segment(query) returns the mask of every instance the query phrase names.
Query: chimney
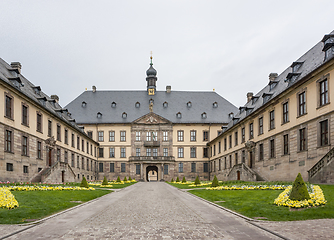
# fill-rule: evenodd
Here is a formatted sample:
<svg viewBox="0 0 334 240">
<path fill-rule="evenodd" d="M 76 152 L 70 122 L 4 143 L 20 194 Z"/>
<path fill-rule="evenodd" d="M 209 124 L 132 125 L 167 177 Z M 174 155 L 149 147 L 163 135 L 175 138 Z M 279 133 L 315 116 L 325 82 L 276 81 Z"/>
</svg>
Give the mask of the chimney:
<svg viewBox="0 0 334 240">
<path fill-rule="evenodd" d="M 96 92 L 96 86 L 92 86 L 93 93 Z"/>
<path fill-rule="evenodd" d="M 56 95 L 51 95 L 51 99 L 54 99 L 58 104 L 59 100 L 59 97 Z"/>
<path fill-rule="evenodd" d="M 20 72 L 21 74 L 21 69 L 22 67 L 20 63 L 21 62 L 11 62 L 11 66 L 12 68 L 17 70 L 19 74 Z"/>
<path fill-rule="evenodd" d="M 272 82 L 270 81 L 275 81 L 275 80 L 278 76 L 278 74 L 276 73 L 270 73 L 269 76 L 269 81 Z"/>
<path fill-rule="evenodd" d="M 166 86 L 166 93 L 170 93 L 171 91 L 171 86 Z"/>
<path fill-rule="evenodd" d="M 247 103 L 252 100 L 253 94 L 253 92 L 248 92 L 247 95 Z"/>
</svg>

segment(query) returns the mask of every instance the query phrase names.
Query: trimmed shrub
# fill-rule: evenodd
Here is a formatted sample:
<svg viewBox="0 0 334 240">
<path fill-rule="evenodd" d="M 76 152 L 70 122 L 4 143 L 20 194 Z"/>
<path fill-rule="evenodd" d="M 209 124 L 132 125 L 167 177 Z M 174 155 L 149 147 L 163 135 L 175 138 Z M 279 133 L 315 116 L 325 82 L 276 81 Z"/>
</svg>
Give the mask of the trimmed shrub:
<svg viewBox="0 0 334 240">
<path fill-rule="evenodd" d="M 102 185 L 108 185 L 108 181 L 105 175 L 102 183 Z"/>
<path fill-rule="evenodd" d="M 289 196 L 289 199 L 293 200 L 297 200 L 299 201 L 307 199 L 310 199 L 309 193 L 308 192 L 307 187 L 300 173 L 299 172 L 293 184 L 291 192 Z"/>
<path fill-rule="evenodd" d="M 177 177 L 176 182 L 180 182 L 179 177 Z"/>
<path fill-rule="evenodd" d="M 121 182 L 119 175 L 116 181 L 117 182 Z"/>
<path fill-rule="evenodd" d="M 186 178 L 184 177 L 183 176 L 182 183 L 186 183 Z"/>
<path fill-rule="evenodd" d="M 216 175 L 215 175 L 211 185 L 211 187 L 218 187 L 219 185 L 218 179 L 217 179 Z"/>
<path fill-rule="evenodd" d="M 123 181 L 125 181 L 123 182 L 127 181 L 127 179 L 125 176 Z"/>
<path fill-rule="evenodd" d="M 197 176 L 194 183 L 196 185 L 200 185 L 201 184 L 198 176 Z"/>
<path fill-rule="evenodd" d="M 84 176 L 81 182 L 80 187 L 90 188 L 89 187 L 88 182 L 87 181 L 85 177 Z"/>
<path fill-rule="evenodd" d="M 174 179 L 172 177 L 171 182 L 174 182 Z"/>
<path fill-rule="evenodd" d="M 130 182 L 132 179 L 130 175 L 128 179 Z"/>
</svg>

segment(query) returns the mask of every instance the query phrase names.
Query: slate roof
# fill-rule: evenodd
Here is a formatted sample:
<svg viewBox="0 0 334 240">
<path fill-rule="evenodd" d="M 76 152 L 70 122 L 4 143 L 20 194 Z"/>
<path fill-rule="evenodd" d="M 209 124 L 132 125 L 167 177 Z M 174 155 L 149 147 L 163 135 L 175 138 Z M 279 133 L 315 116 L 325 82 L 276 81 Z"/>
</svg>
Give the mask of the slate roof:
<svg viewBox="0 0 334 240">
<path fill-rule="evenodd" d="M 278 84 L 270 90 L 270 84 L 266 85 L 261 91 L 254 95 L 254 98 L 258 98 L 256 102 L 251 101 L 245 104 L 241 109 L 252 108 L 251 112 L 243 111 L 242 112 L 238 111 L 238 113 L 234 115 L 234 120 L 230 121 L 225 131 L 231 128 L 236 124 L 240 122 L 247 117 L 256 113 L 257 110 L 261 108 L 273 99 L 288 89 L 294 88 L 296 84 L 301 81 L 309 74 L 318 68 L 334 58 L 334 47 L 332 47 L 333 53 L 331 57 L 325 59 L 325 52 L 321 50 L 323 50 L 325 42 L 321 41 L 318 43 L 307 52 L 294 62 L 278 76 L 274 81 Z M 299 63 L 302 63 L 298 70 L 293 74 L 292 67 Z M 328 39 L 329 35 L 332 35 L 334 41 L 334 30 L 328 35 L 324 35 L 326 36 L 322 39 Z M 294 81 L 288 81 L 288 79 L 294 76 L 295 74 L 296 78 Z M 267 95 L 269 98 L 266 102 L 263 97 Z"/>
<path fill-rule="evenodd" d="M 30 99 L 42 108 L 44 109 L 56 118 L 72 126 L 83 134 L 86 134 L 81 127 L 76 124 L 74 119 L 72 119 L 71 115 L 67 110 L 62 108 L 55 100 L 50 98 L 48 95 L 41 91 L 41 87 L 36 86 L 23 76 L 24 75 L 19 74 L 17 70 L 0 58 L 0 81 L 5 83 L 14 88 L 18 91 L 23 95 L 24 95 Z"/>
<path fill-rule="evenodd" d="M 156 91 L 154 96 L 146 94 L 148 92 L 143 90 L 133 91 L 106 91 L 85 91 L 65 107 L 72 111 L 72 116 L 81 124 L 110 123 L 129 123 L 149 113 L 149 102 L 151 98 L 154 102 L 153 109 L 154 113 L 168 120 L 173 123 L 226 123 L 229 121 L 228 114 L 232 112 L 236 112 L 237 108 L 225 99 L 215 92 L 201 92 L 179 91 L 172 91 L 168 93 L 165 91 Z M 103 113 L 101 118 L 96 117 L 98 112 Z M 111 106 L 113 102 L 117 103 L 115 109 Z M 177 113 L 181 113 L 182 117 L 177 119 Z M 207 118 L 202 118 L 202 113 L 206 113 Z M 137 102 L 141 104 L 137 109 L 135 105 Z M 127 118 L 122 118 L 123 113 L 127 114 Z M 188 102 L 191 102 L 191 107 L 186 106 Z M 86 103 L 86 107 L 81 106 L 84 101 Z M 168 107 L 162 105 L 167 101 Z M 217 103 L 217 108 L 212 104 Z M 145 82 L 143 78 L 143 83 Z"/>
</svg>

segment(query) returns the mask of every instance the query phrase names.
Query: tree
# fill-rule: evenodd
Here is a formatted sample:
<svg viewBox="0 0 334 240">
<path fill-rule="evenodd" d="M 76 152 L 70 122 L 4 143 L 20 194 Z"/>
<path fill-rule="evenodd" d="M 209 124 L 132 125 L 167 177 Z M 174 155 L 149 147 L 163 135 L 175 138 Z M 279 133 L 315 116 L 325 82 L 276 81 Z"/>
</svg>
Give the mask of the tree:
<svg viewBox="0 0 334 240">
<path fill-rule="evenodd" d="M 130 181 L 132 181 L 132 179 L 130 175 L 128 179 Z"/>
<path fill-rule="evenodd" d="M 116 181 L 117 182 L 121 182 L 119 175 Z"/>
<path fill-rule="evenodd" d="M 183 177 L 182 182 L 182 183 L 186 183 L 187 182 L 185 177 Z"/>
<path fill-rule="evenodd" d="M 218 187 L 219 185 L 218 179 L 217 179 L 216 175 L 215 175 L 211 185 L 211 187 Z"/>
<path fill-rule="evenodd" d="M 310 199 L 309 193 L 308 192 L 307 187 L 300 173 L 299 172 L 293 184 L 291 192 L 289 196 L 289 199 L 293 200 L 297 200 L 299 201 L 307 199 Z"/>
<path fill-rule="evenodd" d="M 108 181 L 105 175 L 102 183 L 102 185 L 108 185 Z"/>
<path fill-rule="evenodd" d="M 176 182 L 180 182 L 179 177 L 177 177 Z"/>
<path fill-rule="evenodd" d="M 171 182 L 174 182 L 174 179 L 172 177 Z"/>
<path fill-rule="evenodd" d="M 126 182 L 127 180 L 126 176 L 125 176 L 123 181 Z"/>
<path fill-rule="evenodd" d="M 81 182 L 80 187 L 90 188 L 89 187 L 88 182 L 87 181 L 85 177 L 84 176 Z"/>
<path fill-rule="evenodd" d="M 200 185 L 201 184 L 199 178 L 199 176 L 197 176 L 194 183 L 196 185 Z"/>
</svg>

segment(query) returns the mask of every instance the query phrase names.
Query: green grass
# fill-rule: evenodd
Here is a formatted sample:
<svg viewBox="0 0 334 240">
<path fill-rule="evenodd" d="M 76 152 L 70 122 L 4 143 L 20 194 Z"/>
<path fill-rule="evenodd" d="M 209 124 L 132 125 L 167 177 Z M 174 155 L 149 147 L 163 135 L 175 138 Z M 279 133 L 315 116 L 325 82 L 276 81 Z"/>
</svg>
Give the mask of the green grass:
<svg viewBox="0 0 334 240">
<path fill-rule="evenodd" d="M 283 191 L 281 190 L 190 190 L 189 192 L 200 197 L 232 210 L 250 218 L 260 217 L 264 217 L 272 221 L 285 221 L 302 220 L 313 219 L 334 218 L 334 185 L 320 185 L 324 193 L 327 204 L 323 206 L 314 208 L 310 208 L 299 210 L 290 211 L 287 207 L 278 206 L 273 204 L 274 199 Z M 226 201 L 224 202 L 215 202 L 217 201 Z"/>
<path fill-rule="evenodd" d="M 106 190 L 85 191 L 81 191 L 14 191 L 12 192 L 19 204 L 18 208 L 10 210 L 0 208 L 0 224 L 15 224 L 19 223 L 30 222 L 29 219 L 40 219 L 53 214 L 69 208 L 81 204 L 70 201 L 79 201 L 86 202 L 95 198 L 102 196 L 111 192 L 112 191 Z"/>
<path fill-rule="evenodd" d="M 127 187 L 136 183 L 136 182 L 127 183 L 121 184 L 115 184 L 109 183 L 114 187 L 108 188 L 110 187 L 104 188 L 106 187 L 100 187 L 93 185 L 89 185 L 89 181 L 88 184 L 89 186 L 94 188 L 97 189 L 118 189 Z M 80 186 L 80 183 L 70 183 L 70 186 Z"/>
<path fill-rule="evenodd" d="M 193 187 L 189 187 L 190 184 L 179 184 L 168 182 L 167 183 L 177 188 L 182 189 L 190 189 L 203 188 L 210 187 L 210 185 L 204 186 Z"/>
</svg>

